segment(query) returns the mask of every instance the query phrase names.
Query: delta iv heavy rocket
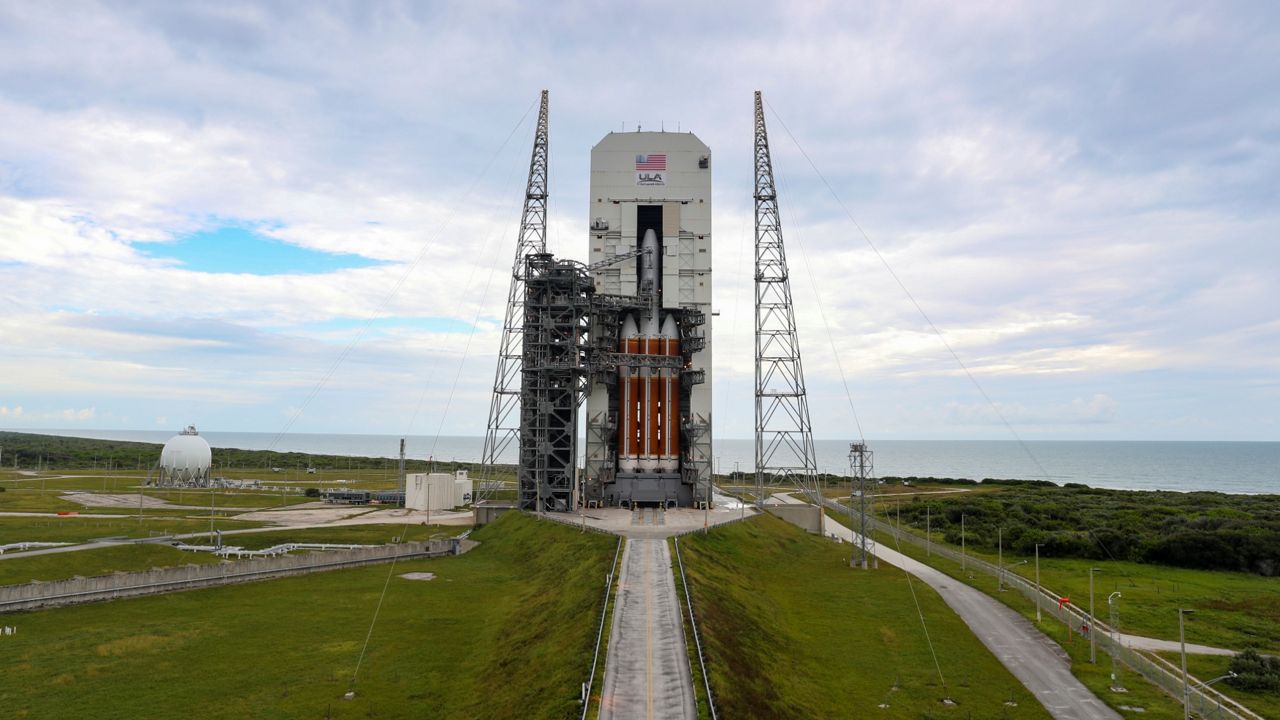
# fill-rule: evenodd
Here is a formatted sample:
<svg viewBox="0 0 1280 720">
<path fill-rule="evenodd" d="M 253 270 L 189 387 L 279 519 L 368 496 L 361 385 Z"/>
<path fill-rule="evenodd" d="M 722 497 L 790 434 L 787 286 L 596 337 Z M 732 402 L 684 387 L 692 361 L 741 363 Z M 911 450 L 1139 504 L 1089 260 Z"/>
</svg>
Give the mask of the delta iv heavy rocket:
<svg viewBox="0 0 1280 720">
<path fill-rule="evenodd" d="M 587 403 L 584 503 L 589 506 L 698 506 L 708 501 L 712 469 L 710 368 L 711 234 L 710 149 L 691 133 L 635 132 L 611 133 L 592 149 L 589 248 L 596 292 L 617 299 L 616 312 L 599 312 L 591 319 L 594 337 L 617 337 L 617 374 L 594 379 Z M 610 263 L 608 259 L 629 256 L 626 260 Z"/>
</svg>

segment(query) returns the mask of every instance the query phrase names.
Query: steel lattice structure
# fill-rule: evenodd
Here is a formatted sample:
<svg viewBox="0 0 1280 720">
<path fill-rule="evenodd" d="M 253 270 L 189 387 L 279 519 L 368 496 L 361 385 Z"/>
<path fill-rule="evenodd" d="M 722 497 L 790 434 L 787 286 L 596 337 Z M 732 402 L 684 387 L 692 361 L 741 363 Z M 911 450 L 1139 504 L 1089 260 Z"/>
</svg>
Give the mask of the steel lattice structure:
<svg viewBox="0 0 1280 720">
<path fill-rule="evenodd" d="M 548 90 L 542 90 L 519 233 L 516 246 L 487 427 L 481 461 L 481 475 L 476 501 L 490 498 L 496 486 L 493 480 L 493 466 L 519 437 L 521 380 L 526 291 L 525 278 L 525 258 L 532 253 L 546 253 L 546 224 L 547 214 L 549 139 L 548 129 Z"/>
<path fill-rule="evenodd" d="M 570 511 L 577 508 L 576 461 L 578 410 L 584 398 L 589 370 L 588 326 L 594 288 L 591 278 L 582 263 L 557 259 L 547 252 L 528 255 L 524 273 L 527 297 L 523 318 L 523 350 L 519 437 L 518 508 L 534 511 Z"/>
<path fill-rule="evenodd" d="M 857 542 L 860 552 L 850 558 L 851 566 L 867 569 L 878 566 L 873 529 L 876 506 L 876 480 L 874 474 L 873 453 L 864 442 L 860 441 L 849 445 L 849 461 L 851 484 L 850 513 L 854 512 L 852 493 L 857 492 L 859 522 L 857 531 L 860 537 Z M 873 522 L 868 523 L 868 512 Z"/>
<path fill-rule="evenodd" d="M 816 499 L 818 494 L 817 467 L 798 336 L 794 313 L 775 183 L 761 92 L 755 93 L 755 137 L 754 148 L 755 192 L 755 421 L 757 486 L 794 484 Z"/>
</svg>

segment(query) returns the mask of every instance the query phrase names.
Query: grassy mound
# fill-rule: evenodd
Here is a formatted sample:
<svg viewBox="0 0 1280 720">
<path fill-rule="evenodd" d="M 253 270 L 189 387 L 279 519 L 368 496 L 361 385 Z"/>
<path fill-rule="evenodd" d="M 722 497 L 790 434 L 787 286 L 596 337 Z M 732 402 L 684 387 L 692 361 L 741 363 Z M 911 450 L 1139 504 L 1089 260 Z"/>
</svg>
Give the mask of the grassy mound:
<svg viewBox="0 0 1280 720">
<path fill-rule="evenodd" d="M 4 624 L 18 626 L 19 634 L 5 638 L 5 682 L 0 685 L 0 716 L 23 718 L 170 718 L 174 717 L 241 718 L 315 717 L 352 718 L 463 718 L 486 717 L 561 718 L 573 715 L 590 660 L 603 585 L 616 540 L 510 513 L 473 535 L 483 544 L 462 557 L 397 563 L 360 668 L 355 700 L 343 700 L 388 576 L 388 565 L 147 598 L 6 616 Z M 413 571 L 436 573 L 433 581 L 401 579 L 400 574 Z"/>
<path fill-rule="evenodd" d="M 769 515 L 683 538 L 680 544 L 709 661 L 712 689 L 722 716 L 736 718 L 878 717 L 883 718 L 1047 718 L 1047 712 L 977 639 L 932 590 L 917 581 L 915 587 L 946 684 L 940 680 L 903 572 L 887 566 L 868 572 L 848 568 L 849 545 L 838 545 L 805 533 Z M 944 697 L 957 703 L 945 706 Z"/>
</svg>

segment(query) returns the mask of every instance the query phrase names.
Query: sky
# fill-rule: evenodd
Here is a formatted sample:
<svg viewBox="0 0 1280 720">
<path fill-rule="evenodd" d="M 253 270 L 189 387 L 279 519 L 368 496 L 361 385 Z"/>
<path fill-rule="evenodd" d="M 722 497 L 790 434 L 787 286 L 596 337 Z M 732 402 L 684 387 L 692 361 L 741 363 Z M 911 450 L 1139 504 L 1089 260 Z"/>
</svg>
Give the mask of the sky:
<svg viewBox="0 0 1280 720">
<path fill-rule="evenodd" d="M 550 250 L 580 260 L 587 252 L 589 150 L 610 130 L 692 130 L 713 149 L 714 423 L 721 438 L 753 433 L 752 91 L 764 91 L 815 436 L 834 439 L 1280 440 L 1280 5 L 1263 2 L 612 3 L 422 2 L 0 2 L 0 428 L 175 430 L 189 423 L 220 431 L 483 435 L 540 89 L 550 90 Z"/>
</svg>

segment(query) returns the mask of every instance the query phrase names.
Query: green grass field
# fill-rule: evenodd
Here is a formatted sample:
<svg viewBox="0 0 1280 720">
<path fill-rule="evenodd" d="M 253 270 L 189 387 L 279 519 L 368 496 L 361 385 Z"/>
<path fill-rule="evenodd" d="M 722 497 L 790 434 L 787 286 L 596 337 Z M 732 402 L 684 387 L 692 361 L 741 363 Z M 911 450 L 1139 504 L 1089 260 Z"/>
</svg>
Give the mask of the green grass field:
<svg viewBox="0 0 1280 720">
<path fill-rule="evenodd" d="M 1213 683 L 1213 687 L 1226 694 L 1266 718 L 1280 718 L 1280 694 L 1241 690 L 1221 681 Z M 1226 656 L 1206 656 L 1188 655 L 1188 673 L 1206 683 L 1226 675 L 1231 658 Z M 1180 666 L 1181 659 L 1178 653 L 1162 653 L 1158 654 L 1176 666 Z"/>
<path fill-rule="evenodd" d="M 383 544 L 395 541 L 418 541 L 436 537 L 452 537 L 472 528 L 468 525 L 374 524 L 312 528 L 286 529 L 275 531 L 247 533 L 223 536 L 223 545 L 233 545 L 251 549 L 260 549 L 287 542 L 371 544 Z"/>
<path fill-rule="evenodd" d="M 209 517 L 182 517 L 146 514 L 140 522 L 137 516 L 103 517 L 72 516 L 68 517 L 0 517 L 0 539 L 7 543 L 29 541 L 78 543 L 102 538 L 117 537 L 143 538 L 211 530 Z M 265 523 L 234 520 L 219 516 L 213 523 L 214 528 L 223 530 L 261 527 Z"/>
<path fill-rule="evenodd" d="M 297 718 L 467 718 L 484 717 L 563 718 L 577 711 L 580 683 L 585 681 L 595 638 L 594 618 L 600 612 L 601 587 L 617 541 L 510 512 L 474 535 L 483 544 L 461 557 L 397 563 L 359 673 L 355 700 L 344 700 L 391 565 L 381 565 L 229 587 L 6 616 L 6 624 L 18 625 L 20 634 L 4 638 L 5 680 L 0 686 L 0 716 L 19 718 Z M 438 577 L 429 583 L 395 577 L 408 571 L 430 571 Z"/>
<path fill-rule="evenodd" d="M 10 556 L 0 560 L 0 586 L 25 583 L 36 580 L 44 581 L 65 579 L 77 576 L 89 577 L 117 572 L 135 572 L 148 570 L 152 568 L 218 562 L 219 558 L 207 553 L 184 552 L 162 544 L 109 546 L 89 550 L 28 557 Z"/>
<path fill-rule="evenodd" d="M 847 548 L 807 534 L 772 516 L 683 537 L 680 544 L 694 597 L 717 705 L 725 718 L 824 718 L 849 717 L 922 718 L 1048 718 L 1047 712 L 980 642 L 931 589 L 918 582 L 914 584 L 946 685 L 939 678 L 904 573 L 889 568 L 868 572 L 848 568 Z M 958 705 L 946 707 L 942 699 L 951 697 Z"/>
<path fill-rule="evenodd" d="M 111 545 L 82 551 L 25 557 L 17 554 L 0 557 L 0 585 L 18 584 L 38 580 L 54 580 L 80 576 L 86 577 L 121 572 L 131 572 L 196 563 L 219 562 L 219 558 L 210 553 L 181 551 L 164 544 Z M 267 548 L 281 543 L 298 542 L 355 544 L 375 545 L 387 543 L 402 537 L 408 541 L 424 540 L 433 537 L 453 537 L 467 530 L 471 526 L 384 525 L 380 524 L 296 529 L 229 535 L 224 536 L 224 544 L 253 549 Z M 201 539 L 190 541 L 196 545 L 206 541 Z M 207 520 L 201 529 L 207 529 Z"/>
<path fill-rule="evenodd" d="M 1187 642 L 1240 650 L 1251 646 L 1267 653 L 1280 653 L 1280 578 L 1225 571 L 1195 570 L 1135 562 L 1048 558 L 1040 559 L 1041 584 L 1070 599 L 1078 606 L 1087 609 L 1089 594 L 1089 567 L 1097 568 L 1094 580 L 1095 605 L 1100 616 L 1105 613 L 1106 599 L 1112 591 L 1120 591 L 1120 627 L 1123 632 L 1171 640 L 1178 639 L 1178 607 L 1196 609 L 1195 622 L 1187 628 Z M 1005 552 L 1004 562 L 1012 571 L 1034 582 L 1034 558 Z M 970 547 L 968 554 L 995 564 L 998 554 L 974 552 Z M 983 581 L 995 587 L 996 579 L 984 577 Z M 942 539 L 935 533 L 932 540 L 938 543 Z M 903 532 L 911 530 L 904 525 Z"/>
<path fill-rule="evenodd" d="M 1068 635 L 1063 625 L 1045 614 L 1043 622 L 1037 625 L 1045 634 L 1059 644 L 1071 657 L 1071 672 L 1109 705 L 1125 713 L 1119 706 L 1143 707 L 1142 717 L 1157 720 L 1177 720 L 1182 717 L 1182 708 L 1179 702 L 1134 673 L 1128 672 L 1124 685 L 1129 692 L 1117 693 L 1110 691 L 1110 665 L 1108 656 L 1099 650 L 1097 664 L 1089 663 L 1089 644 L 1077 635 Z M 1035 624 L 1035 605 L 1018 592 L 998 592 L 995 579 L 976 573 L 963 571 L 960 564 L 935 555 L 928 557 L 924 549 L 907 542 L 895 543 L 890 534 L 877 533 L 877 542 L 930 565 L 991 595 L 1020 613 Z"/>
</svg>

